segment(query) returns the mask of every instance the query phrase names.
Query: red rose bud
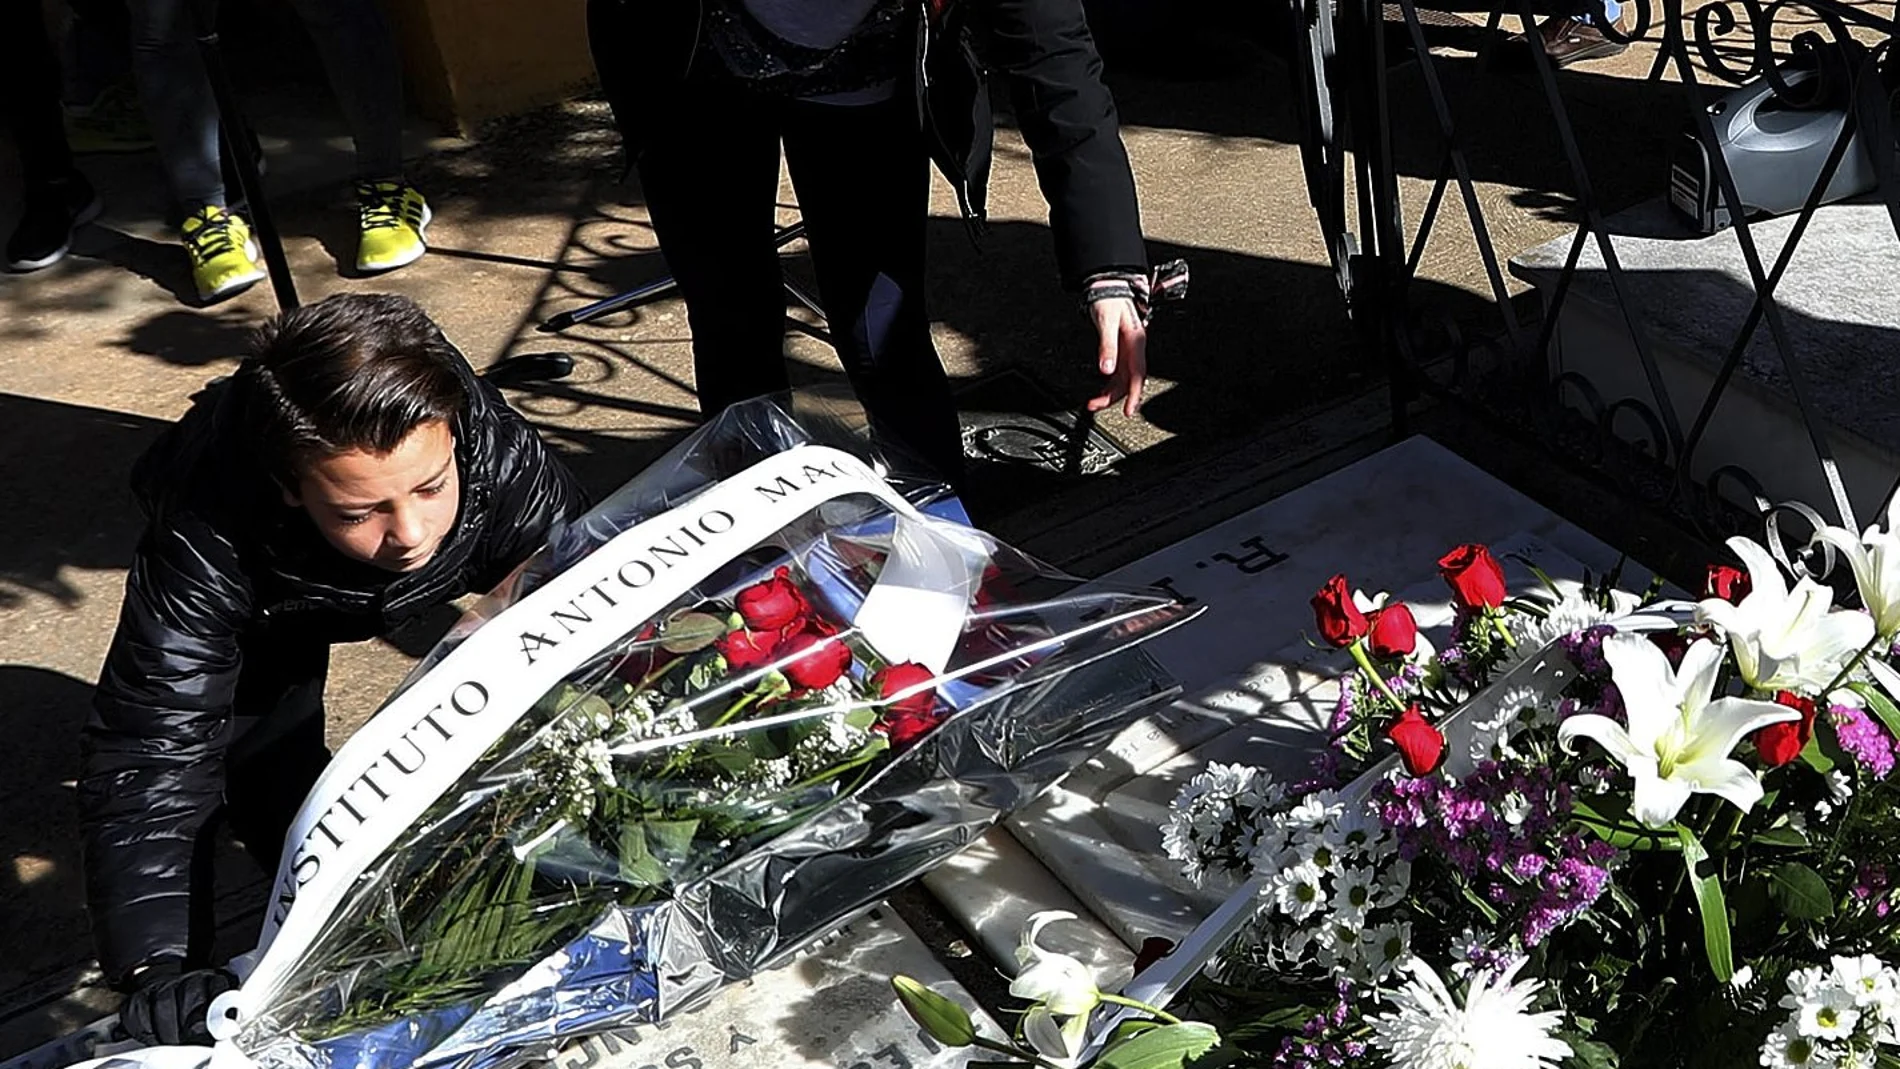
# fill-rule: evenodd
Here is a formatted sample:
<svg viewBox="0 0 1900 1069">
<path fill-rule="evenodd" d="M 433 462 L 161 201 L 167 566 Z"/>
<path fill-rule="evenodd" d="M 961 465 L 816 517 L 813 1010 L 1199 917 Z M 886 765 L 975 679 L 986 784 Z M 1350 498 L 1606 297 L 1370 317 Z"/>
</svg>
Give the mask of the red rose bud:
<svg viewBox="0 0 1900 1069">
<path fill-rule="evenodd" d="M 1316 593 L 1311 602 L 1320 634 L 1325 641 L 1336 647 L 1347 647 L 1367 633 L 1369 625 L 1365 615 L 1355 606 L 1344 575 L 1335 575 Z"/>
<path fill-rule="evenodd" d="M 820 690 L 830 686 L 840 678 L 853 661 L 852 652 L 844 642 L 834 637 L 822 636 L 806 632 L 793 637 L 780 649 L 783 659 L 780 668 L 794 685 L 805 690 Z"/>
<path fill-rule="evenodd" d="M 1747 572 L 1727 565 L 1715 564 L 1708 567 L 1704 596 L 1708 598 L 1717 598 L 1738 604 L 1752 591 L 1752 580 Z"/>
<path fill-rule="evenodd" d="M 1771 724 L 1757 731 L 1753 740 L 1757 751 L 1765 763 L 1771 767 L 1780 767 L 1796 759 L 1812 737 L 1817 708 L 1814 701 L 1787 691 L 1780 691 L 1775 696 L 1774 701 L 1802 713 L 1799 720 Z"/>
<path fill-rule="evenodd" d="M 1396 745 L 1407 773 L 1415 778 L 1427 775 L 1436 770 L 1444 754 L 1445 742 L 1443 734 L 1423 716 L 1418 705 L 1412 704 L 1388 729 L 1387 736 Z"/>
<path fill-rule="evenodd" d="M 1405 603 L 1397 603 L 1372 613 L 1369 618 L 1368 644 L 1373 655 L 1382 658 L 1396 658 L 1410 656 L 1417 647 L 1418 628 L 1413 613 Z"/>
<path fill-rule="evenodd" d="M 1485 545 L 1466 544 L 1458 547 L 1439 560 L 1441 574 L 1451 588 L 1459 605 L 1467 610 L 1494 609 L 1501 606 L 1507 594 L 1503 569 Z"/>
<path fill-rule="evenodd" d="M 768 664 L 781 643 L 780 633 L 775 631 L 753 631 L 741 628 L 727 633 L 714 643 L 715 649 L 725 660 L 730 670 L 741 671 L 753 669 Z"/>
<path fill-rule="evenodd" d="M 888 707 L 891 711 L 914 715 L 932 713 L 936 705 L 936 693 L 930 686 L 936 674 L 921 664 L 910 662 L 886 666 L 873 675 L 871 682 L 880 698 L 889 699 L 893 696 L 917 688 L 914 692 L 890 702 Z"/>
<path fill-rule="evenodd" d="M 773 577 L 744 589 L 735 597 L 735 606 L 749 629 L 756 631 L 775 631 L 784 629 L 809 613 L 810 606 L 798 589 L 790 580 L 788 567 L 779 567 Z"/>
</svg>

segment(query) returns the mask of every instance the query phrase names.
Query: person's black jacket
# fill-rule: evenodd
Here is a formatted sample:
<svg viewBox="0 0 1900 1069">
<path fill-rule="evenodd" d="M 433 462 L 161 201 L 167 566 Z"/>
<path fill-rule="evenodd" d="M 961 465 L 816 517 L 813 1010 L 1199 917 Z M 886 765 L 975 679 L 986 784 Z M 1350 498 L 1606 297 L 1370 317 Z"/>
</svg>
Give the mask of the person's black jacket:
<svg viewBox="0 0 1900 1069">
<path fill-rule="evenodd" d="M 463 364 L 470 404 L 454 431 L 462 497 L 455 529 L 422 570 L 400 576 L 348 560 L 328 545 L 301 509 L 288 504 L 245 440 L 242 375 L 214 385 L 138 460 L 132 486 L 148 521 L 127 577 L 123 608 L 82 737 L 82 771 L 78 787 L 89 911 L 102 970 L 116 985 L 137 965 L 165 957 L 186 957 L 190 931 L 194 848 L 224 790 L 224 763 L 243 648 L 253 643 L 324 643 L 369 639 L 447 599 L 492 588 L 547 539 L 552 524 L 577 517 L 586 505 L 578 483 L 526 422 Z"/>
<path fill-rule="evenodd" d="M 1076 290 L 1087 276 L 1105 270 L 1145 270 L 1147 266 L 1134 183 L 1113 100 L 1101 79 L 1102 65 L 1079 0 L 952 0 L 933 14 L 931 0 L 912 0 L 915 60 L 911 67 L 919 120 L 935 162 L 956 189 L 965 218 L 979 228 L 984 216 L 994 128 L 985 82 L 993 71 L 1008 89 L 1047 203 L 1063 285 Z M 636 160 L 671 98 L 681 91 L 693 61 L 718 62 L 700 40 L 702 0 L 588 0 L 589 37 L 596 68 L 631 161 Z"/>
</svg>

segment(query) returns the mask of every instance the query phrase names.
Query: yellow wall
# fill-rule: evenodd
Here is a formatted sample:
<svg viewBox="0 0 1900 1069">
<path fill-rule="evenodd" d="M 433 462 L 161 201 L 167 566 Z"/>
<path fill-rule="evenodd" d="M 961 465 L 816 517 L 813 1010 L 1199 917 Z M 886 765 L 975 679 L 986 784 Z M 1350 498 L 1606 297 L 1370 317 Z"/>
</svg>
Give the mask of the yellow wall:
<svg viewBox="0 0 1900 1069">
<path fill-rule="evenodd" d="M 586 44 L 583 0 L 388 0 L 389 12 L 401 48 L 415 107 L 425 116 L 465 133 L 475 124 L 570 97 L 594 85 L 594 75 Z"/>
</svg>

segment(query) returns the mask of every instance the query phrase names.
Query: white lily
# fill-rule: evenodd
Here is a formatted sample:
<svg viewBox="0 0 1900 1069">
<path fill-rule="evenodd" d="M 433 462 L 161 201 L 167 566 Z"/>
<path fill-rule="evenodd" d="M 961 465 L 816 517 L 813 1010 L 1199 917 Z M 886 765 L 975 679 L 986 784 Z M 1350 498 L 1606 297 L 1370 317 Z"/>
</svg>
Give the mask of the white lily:
<svg viewBox="0 0 1900 1069">
<path fill-rule="evenodd" d="M 1766 549 L 1748 539 L 1737 537 L 1727 543 L 1746 564 L 1753 589 L 1738 605 L 1716 597 L 1697 603 L 1697 622 L 1714 624 L 1724 632 L 1734 652 L 1741 677 L 1754 689 L 1765 692 L 1780 690 L 1816 693 L 1833 681 L 1846 661 L 1874 637 L 1874 620 L 1866 614 L 1848 611 L 1832 612 L 1832 592 L 1806 577 L 1790 587 Z"/>
<path fill-rule="evenodd" d="M 1071 956 L 1042 950 L 1035 942 L 1043 927 L 1055 921 L 1077 919 L 1072 912 L 1056 910 L 1038 912 L 1030 917 L 1016 952 L 1019 971 L 1008 989 L 1011 995 L 1044 1004 L 1051 1013 L 1062 1016 L 1086 1015 L 1101 1001 L 1101 994 L 1095 983 L 1093 972 L 1086 964 Z"/>
<path fill-rule="evenodd" d="M 1709 640 L 1696 641 L 1684 654 L 1679 671 L 1671 668 L 1665 652 L 1640 635 L 1616 634 L 1604 640 L 1603 653 L 1627 710 L 1628 728 L 1603 715 L 1589 714 L 1571 717 L 1559 726 L 1559 740 L 1568 750 L 1579 736 L 1593 739 L 1634 778 L 1632 813 L 1644 824 L 1655 829 L 1669 826 L 1693 793 L 1713 793 L 1745 811 L 1761 798 L 1763 789 L 1757 774 L 1729 755 L 1743 737 L 1770 724 L 1798 719 L 1798 711 L 1772 702 L 1730 697 L 1711 700 L 1723 656 L 1722 648 Z"/>
<path fill-rule="evenodd" d="M 1853 571 L 1863 607 L 1873 616 L 1876 634 L 1890 639 L 1900 631 L 1900 495 L 1888 507 L 1886 530 L 1872 524 L 1857 538 L 1850 529 L 1826 525 L 1814 535 L 1814 541 L 1831 546 L 1845 557 Z"/>
<path fill-rule="evenodd" d="M 1072 1066 L 1087 1044 L 1088 1037 L 1089 1015 L 1085 1013 L 1073 1016 L 1066 1023 L 1058 1025 L 1050 1008 L 1043 1004 L 1027 1010 L 1022 1023 L 1024 1039 L 1043 1058 L 1057 1065 Z"/>
</svg>

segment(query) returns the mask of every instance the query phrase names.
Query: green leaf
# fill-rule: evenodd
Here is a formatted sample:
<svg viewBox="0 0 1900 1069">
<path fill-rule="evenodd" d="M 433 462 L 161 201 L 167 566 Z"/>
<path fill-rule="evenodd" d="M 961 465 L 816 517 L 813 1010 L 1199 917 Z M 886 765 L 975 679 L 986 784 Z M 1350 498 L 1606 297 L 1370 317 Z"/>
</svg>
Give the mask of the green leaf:
<svg viewBox="0 0 1900 1069">
<path fill-rule="evenodd" d="M 1768 890 L 1771 898 L 1789 918 L 1800 920 L 1818 920 L 1831 916 L 1834 910 L 1833 895 L 1821 876 L 1808 866 L 1798 862 L 1784 862 L 1768 871 Z"/>
<path fill-rule="evenodd" d="M 1817 729 L 1811 736 L 1799 754 L 1801 760 L 1816 771 L 1824 775 L 1833 770 L 1835 766 L 1834 760 L 1824 751 L 1821 740 L 1822 732 Z"/>
<path fill-rule="evenodd" d="M 660 887 L 666 885 L 668 874 L 666 868 L 649 852 L 643 825 L 637 821 L 622 825 L 619 845 L 620 879 L 638 887 Z"/>
<path fill-rule="evenodd" d="M 1595 799 L 1573 801 L 1573 816 L 1583 827 L 1617 849 L 1644 851 L 1656 850 L 1673 851 L 1680 849 L 1679 839 L 1640 825 L 1628 816 L 1629 799 L 1614 795 L 1606 795 Z"/>
<path fill-rule="evenodd" d="M 1462 884 L 1461 890 L 1465 899 L 1476 908 L 1489 924 L 1495 926 L 1500 920 L 1500 914 L 1491 904 L 1487 902 L 1468 884 Z"/>
<path fill-rule="evenodd" d="M 1555 1037 L 1566 1043 L 1571 1049 L 1573 1055 L 1564 1063 L 1567 1069 L 1618 1069 L 1620 1061 L 1615 1050 L 1606 1044 L 1585 1038 L 1574 1031 L 1565 1030 L 1555 1033 Z"/>
<path fill-rule="evenodd" d="M 648 821 L 644 824 L 648 848 L 655 857 L 674 862 L 686 861 L 692 854 L 694 837 L 700 824 L 699 820 L 673 820 L 669 821 Z"/>
<path fill-rule="evenodd" d="M 1706 876 L 1700 872 L 1708 856 L 1700 842 L 1688 827 L 1678 822 L 1675 826 L 1688 879 L 1693 888 L 1697 905 L 1703 924 L 1705 948 L 1710 965 L 1718 981 L 1728 984 L 1734 973 L 1727 906 L 1718 878 L 1713 872 Z"/>
<path fill-rule="evenodd" d="M 1219 1034 L 1212 1026 L 1198 1022 L 1185 1022 L 1157 1028 L 1106 1049 L 1093 1064 L 1096 1069 L 1177 1069 L 1204 1055 L 1220 1042 Z"/>
<path fill-rule="evenodd" d="M 1752 837 L 1753 843 L 1768 846 L 1799 848 L 1809 846 L 1809 840 L 1805 834 L 1791 826 L 1784 826 L 1771 828 L 1756 834 Z"/>
<path fill-rule="evenodd" d="M 1890 735 L 1900 740 L 1900 708 L 1882 691 L 1867 682 L 1857 682 L 1849 685 L 1850 689 L 1861 695 L 1867 702 L 1869 708 L 1883 723 Z"/>
<path fill-rule="evenodd" d="M 667 621 L 663 629 L 660 646 L 667 651 L 678 655 L 691 654 L 710 646 L 728 632 L 725 622 L 709 614 L 698 612 L 686 612 Z"/>
<path fill-rule="evenodd" d="M 947 1046 L 962 1047 L 971 1045 L 976 1037 L 973 1021 L 969 1013 L 956 1002 L 932 990 L 918 981 L 907 976 L 897 975 L 892 978 L 891 985 L 905 1009 L 935 1040 Z"/>
<path fill-rule="evenodd" d="M 1317 1007 L 1301 1004 L 1279 1008 L 1252 1018 L 1247 1023 L 1247 1028 L 1275 1030 L 1297 1029 L 1315 1016 L 1319 1011 Z"/>
</svg>

